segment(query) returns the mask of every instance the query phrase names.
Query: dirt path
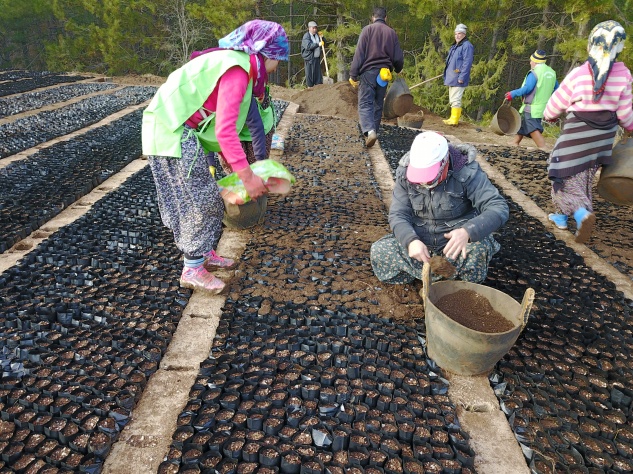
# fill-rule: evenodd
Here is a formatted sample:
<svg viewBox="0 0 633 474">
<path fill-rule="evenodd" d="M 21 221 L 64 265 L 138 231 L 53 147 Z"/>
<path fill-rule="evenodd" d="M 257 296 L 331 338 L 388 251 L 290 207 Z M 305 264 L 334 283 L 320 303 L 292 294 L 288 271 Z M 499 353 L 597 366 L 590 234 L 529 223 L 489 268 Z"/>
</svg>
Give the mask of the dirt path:
<svg viewBox="0 0 633 474">
<path fill-rule="evenodd" d="M 284 88 L 276 86 L 271 86 L 271 95 L 277 99 L 290 101 L 299 104 L 299 113 L 337 116 L 357 120 L 357 94 L 348 83 L 339 82 L 332 85 L 319 85 L 312 88 L 300 90 Z M 440 117 L 420 108 L 414 104 L 410 113 L 418 115 L 421 110 L 425 118 L 421 129 L 428 130 L 433 130 L 446 135 L 453 135 L 463 142 L 503 145 L 510 145 L 513 137 L 496 135 L 490 128 L 481 127 L 465 121 L 460 122 L 458 127 L 445 125 L 442 120 L 448 117 Z M 535 149 L 531 139 L 524 139 L 520 148 L 524 150 L 529 149 Z M 398 125 L 397 119 L 383 120 L 383 124 Z M 548 146 L 553 146 L 555 140 L 551 138 L 545 138 Z"/>
</svg>

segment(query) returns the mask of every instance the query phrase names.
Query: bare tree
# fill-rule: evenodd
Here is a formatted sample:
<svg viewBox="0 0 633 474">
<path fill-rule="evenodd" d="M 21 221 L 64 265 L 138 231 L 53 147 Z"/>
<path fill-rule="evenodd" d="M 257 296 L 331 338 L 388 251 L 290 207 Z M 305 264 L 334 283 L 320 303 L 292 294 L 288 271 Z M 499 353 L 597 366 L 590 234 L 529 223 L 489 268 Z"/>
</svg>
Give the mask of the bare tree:
<svg viewBox="0 0 633 474">
<path fill-rule="evenodd" d="M 195 46 L 204 40 L 210 39 L 210 35 L 205 31 L 209 31 L 209 25 L 203 20 L 193 18 L 189 13 L 187 7 L 191 0 L 173 0 L 169 3 L 169 7 L 160 14 L 163 24 L 163 29 L 166 34 L 161 48 L 166 52 L 166 57 L 162 65 L 164 69 L 169 69 L 186 63 Z"/>
</svg>

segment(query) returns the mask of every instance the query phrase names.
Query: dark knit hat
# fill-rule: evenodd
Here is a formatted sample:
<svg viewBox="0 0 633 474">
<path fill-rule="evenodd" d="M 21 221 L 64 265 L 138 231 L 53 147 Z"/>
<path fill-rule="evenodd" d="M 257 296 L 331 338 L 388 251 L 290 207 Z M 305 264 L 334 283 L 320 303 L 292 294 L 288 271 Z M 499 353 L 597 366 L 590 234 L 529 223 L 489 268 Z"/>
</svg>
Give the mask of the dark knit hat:
<svg viewBox="0 0 633 474">
<path fill-rule="evenodd" d="M 539 63 L 545 63 L 546 61 L 546 55 L 545 51 L 541 50 L 537 50 L 531 55 L 530 60 L 538 64 Z"/>
</svg>

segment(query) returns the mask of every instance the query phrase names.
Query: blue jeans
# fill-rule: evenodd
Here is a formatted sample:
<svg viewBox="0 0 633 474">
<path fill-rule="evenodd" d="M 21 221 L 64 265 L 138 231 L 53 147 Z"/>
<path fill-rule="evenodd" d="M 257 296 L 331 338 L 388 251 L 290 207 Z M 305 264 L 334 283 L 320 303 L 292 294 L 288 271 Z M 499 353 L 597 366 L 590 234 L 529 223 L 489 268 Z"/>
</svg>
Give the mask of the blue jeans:
<svg viewBox="0 0 633 474">
<path fill-rule="evenodd" d="M 380 71 L 380 67 L 366 71 L 361 74 L 358 96 L 358 112 L 361 129 L 364 134 L 372 130 L 378 131 L 381 122 L 384 100 L 387 88 L 378 85 L 376 79 Z"/>
</svg>

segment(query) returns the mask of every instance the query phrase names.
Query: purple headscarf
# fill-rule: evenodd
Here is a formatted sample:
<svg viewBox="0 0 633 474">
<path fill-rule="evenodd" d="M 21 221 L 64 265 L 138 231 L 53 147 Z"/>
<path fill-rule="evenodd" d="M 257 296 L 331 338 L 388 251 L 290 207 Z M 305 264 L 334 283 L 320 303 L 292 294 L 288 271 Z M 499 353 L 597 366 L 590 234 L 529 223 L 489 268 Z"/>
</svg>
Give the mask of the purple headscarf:
<svg viewBox="0 0 633 474">
<path fill-rule="evenodd" d="M 287 61 L 289 58 L 289 45 L 287 36 L 283 27 L 278 23 L 262 20 L 253 20 L 244 24 L 223 38 L 218 41 L 221 48 L 243 51 L 250 55 L 260 53 L 267 58 L 275 60 L 282 60 Z"/>
</svg>

